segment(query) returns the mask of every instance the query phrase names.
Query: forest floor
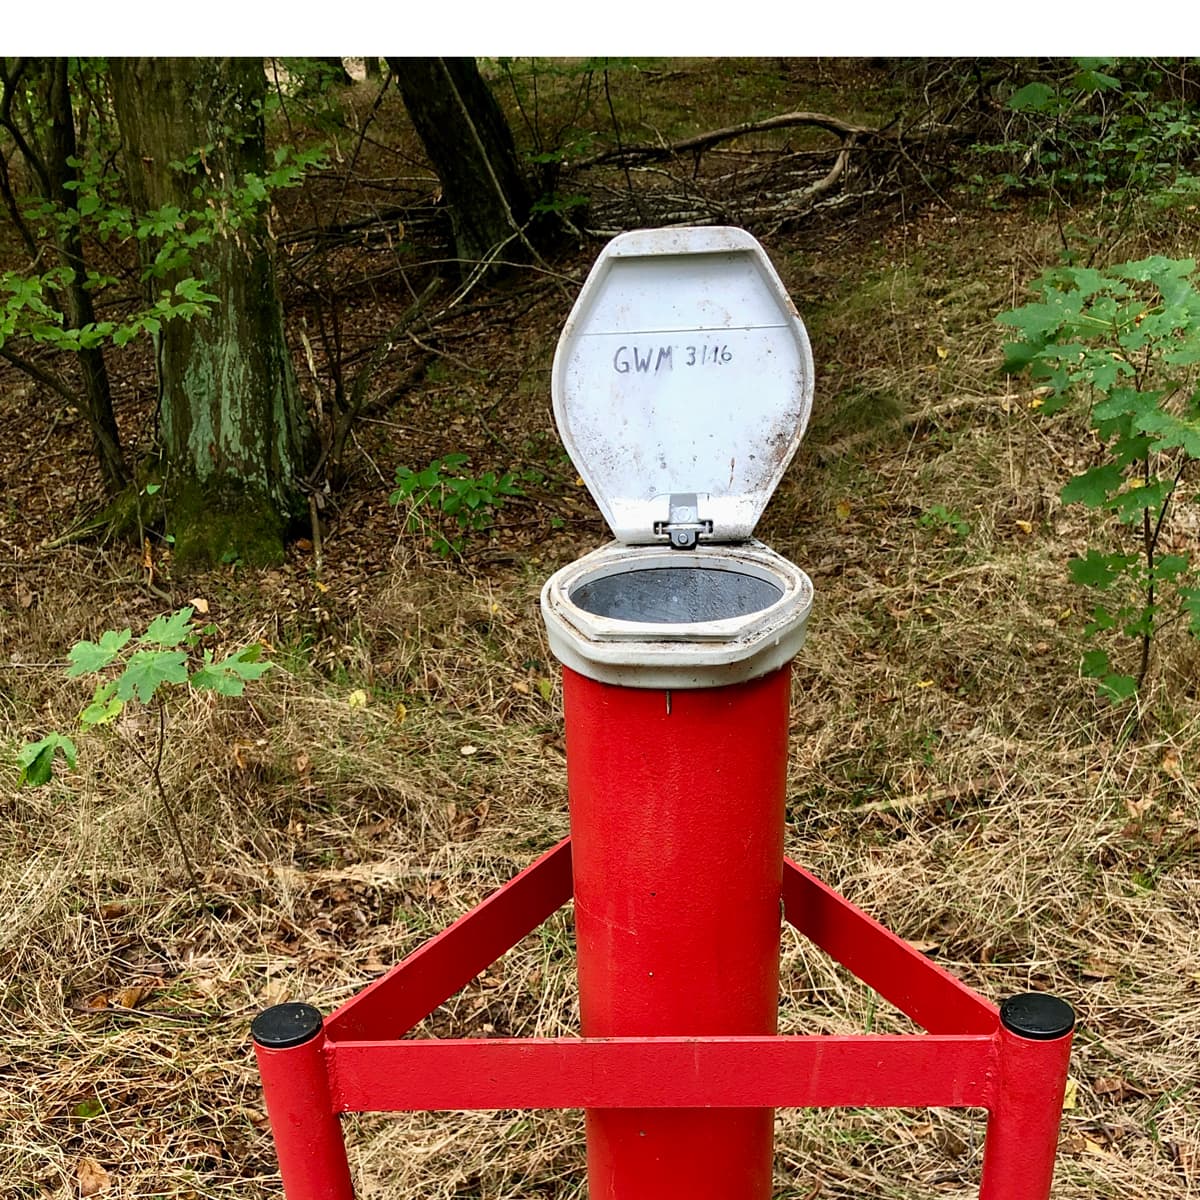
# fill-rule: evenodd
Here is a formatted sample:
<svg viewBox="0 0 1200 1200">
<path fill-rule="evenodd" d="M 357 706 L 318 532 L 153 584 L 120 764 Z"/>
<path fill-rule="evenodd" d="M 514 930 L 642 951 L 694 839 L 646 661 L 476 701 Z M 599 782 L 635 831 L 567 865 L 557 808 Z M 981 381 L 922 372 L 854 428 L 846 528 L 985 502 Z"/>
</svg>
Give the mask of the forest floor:
<svg viewBox="0 0 1200 1200">
<path fill-rule="evenodd" d="M 344 485 L 326 498 L 320 544 L 298 539 L 279 568 L 175 574 L 168 546 L 55 542 L 95 493 L 83 421 L 13 374 L 0 374 L 0 739 L 0 1197 L 270 1197 L 281 1192 L 249 1039 L 249 1021 L 268 1004 L 302 998 L 328 1013 L 567 833 L 561 690 L 538 610 L 539 586 L 552 571 L 608 539 L 607 529 L 557 441 L 548 375 L 558 333 L 602 239 L 580 238 L 541 264 L 475 291 L 464 311 L 394 354 L 353 439 Z M 817 375 L 813 422 L 757 533 L 813 577 L 817 606 L 794 672 L 786 852 L 988 998 L 1045 989 L 1068 999 L 1079 1015 L 1054 1193 L 1059 1200 L 1200 1197 L 1200 661 L 1188 638 L 1163 635 L 1133 723 L 1078 673 L 1090 599 L 1069 580 L 1067 560 L 1110 532 L 1057 497 L 1094 449 L 1080 416 L 1042 417 L 1034 393 L 1001 370 L 1003 331 L 995 323 L 1061 249 L 1061 212 L 949 183 L 759 231 L 811 334 Z M 69 646 L 187 604 L 204 609 L 215 648 L 260 643 L 276 668 L 238 699 L 180 698 L 169 710 L 160 771 L 200 879 L 197 901 L 140 753 L 155 753 L 155 719 L 132 705 L 114 728 L 79 736 L 79 765 L 42 789 L 16 787 L 15 749 L 52 729 L 70 730 L 91 691 L 63 674 Z M 583 1195 L 582 1114 L 510 1112 L 353 1117 L 345 1126 L 359 1196 L 468 1200 Z M 775 1195 L 783 1200 L 976 1195 L 985 1125 L 979 1111 L 779 1111 Z M 674 134 L 772 112 L 811 108 L 886 120 L 888 71 L 763 63 L 681 62 L 628 89 L 640 106 L 693 96 Z M 461 992 L 416 1031 L 444 1036 L 569 1035 L 577 1030 L 571 913 L 566 909 Z M 395 469 L 468 453 L 471 472 L 524 471 L 522 490 L 450 560 L 433 552 L 429 529 L 389 501 Z M 910 1022 L 793 933 L 785 930 L 780 1017 L 783 1032 L 909 1032 Z M 1195 247 L 1194 215 L 1127 212 L 1118 230 L 1083 205 L 1069 219 L 1100 237 L 1115 260 Z M 122 434 L 145 447 L 151 426 L 149 358 L 113 354 Z M 312 399 L 328 372 L 297 274 L 294 251 L 287 301 L 299 373 Z M 346 356 L 409 303 L 396 282 L 350 293 Z M 345 245 L 338 271 L 370 275 L 380 240 Z M 355 85 L 356 109 L 370 108 L 370 81 Z M 384 174 L 427 177 L 408 159 Z"/>
</svg>

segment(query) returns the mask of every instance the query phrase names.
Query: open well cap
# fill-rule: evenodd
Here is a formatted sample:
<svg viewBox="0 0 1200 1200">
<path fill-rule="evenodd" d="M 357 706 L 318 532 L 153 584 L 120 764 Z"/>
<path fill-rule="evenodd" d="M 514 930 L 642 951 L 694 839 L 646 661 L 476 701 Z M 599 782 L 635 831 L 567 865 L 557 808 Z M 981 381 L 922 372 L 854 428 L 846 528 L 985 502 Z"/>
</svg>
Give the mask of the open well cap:
<svg viewBox="0 0 1200 1200">
<path fill-rule="evenodd" d="M 553 363 L 552 390 L 555 417 L 564 445 L 617 539 L 625 544 L 731 542 L 747 540 L 797 448 L 808 421 L 813 395 L 813 363 L 806 330 L 761 245 L 743 229 L 718 227 L 642 230 L 617 236 L 600 254 L 565 325 Z M 672 525 L 692 527 L 687 541 L 672 538 Z"/>
<path fill-rule="evenodd" d="M 599 681 L 641 688 L 702 688 L 742 682 L 784 665 L 802 645 L 813 596 L 811 581 L 799 568 L 751 537 L 755 524 L 797 448 L 810 414 L 813 386 L 811 350 L 803 325 L 760 244 L 742 229 L 679 228 L 633 232 L 616 238 L 601 253 L 564 328 L 554 362 L 552 386 L 556 420 L 566 448 L 618 540 L 559 570 L 543 587 L 542 607 L 552 651 L 566 666 Z"/>
</svg>

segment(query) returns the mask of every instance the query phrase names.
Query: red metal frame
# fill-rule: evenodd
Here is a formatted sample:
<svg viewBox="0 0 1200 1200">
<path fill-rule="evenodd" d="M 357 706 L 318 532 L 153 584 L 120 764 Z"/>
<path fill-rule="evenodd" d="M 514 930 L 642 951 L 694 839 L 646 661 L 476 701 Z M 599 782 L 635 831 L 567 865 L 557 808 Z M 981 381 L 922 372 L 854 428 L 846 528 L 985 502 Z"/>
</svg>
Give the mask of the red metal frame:
<svg viewBox="0 0 1200 1200">
<path fill-rule="evenodd" d="M 1045 1200 L 1049 1195 L 1071 1035 L 1040 1041 L 1014 1034 L 1001 1023 L 999 1010 L 795 863 L 783 861 L 784 918 L 928 1032 L 912 1035 L 400 1040 L 419 1022 L 572 897 L 571 839 L 564 839 L 503 887 L 333 1013 L 313 1040 L 281 1050 L 255 1045 L 288 1200 L 354 1200 L 337 1114 L 344 1112 L 537 1108 L 980 1107 L 989 1111 L 980 1200 Z"/>
</svg>

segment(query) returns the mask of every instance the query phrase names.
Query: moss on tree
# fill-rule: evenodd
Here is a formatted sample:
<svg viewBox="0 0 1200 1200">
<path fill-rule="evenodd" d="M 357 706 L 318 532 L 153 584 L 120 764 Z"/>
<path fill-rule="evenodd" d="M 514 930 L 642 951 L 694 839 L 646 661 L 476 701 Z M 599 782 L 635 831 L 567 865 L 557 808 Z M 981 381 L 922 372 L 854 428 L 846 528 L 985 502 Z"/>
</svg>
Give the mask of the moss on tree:
<svg viewBox="0 0 1200 1200">
<path fill-rule="evenodd" d="M 203 483 L 189 482 L 174 490 L 166 502 L 166 533 L 173 540 L 173 560 L 182 569 L 235 562 L 257 567 L 279 565 L 283 560 L 288 526 L 269 497 L 234 480 L 210 478 Z"/>
</svg>

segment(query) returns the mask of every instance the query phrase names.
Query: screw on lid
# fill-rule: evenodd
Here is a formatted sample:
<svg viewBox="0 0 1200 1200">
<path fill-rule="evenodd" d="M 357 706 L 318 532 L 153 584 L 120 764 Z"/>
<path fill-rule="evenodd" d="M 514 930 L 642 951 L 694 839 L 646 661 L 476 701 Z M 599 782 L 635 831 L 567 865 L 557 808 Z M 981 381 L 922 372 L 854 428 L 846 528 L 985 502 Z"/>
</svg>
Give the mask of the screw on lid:
<svg viewBox="0 0 1200 1200">
<path fill-rule="evenodd" d="M 321 1032 L 323 1021 L 321 1013 L 311 1005 L 293 1002 L 276 1005 L 259 1014 L 252 1023 L 251 1031 L 254 1042 L 263 1048 L 282 1049 L 295 1047 L 310 1041 Z"/>
<path fill-rule="evenodd" d="M 1034 992 L 1010 997 L 1001 1005 L 1000 1016 L 1002 1022 L 1007 1029 L 1018 1036 L 1032 1040 L 1054 1040 L 1065 1036 L 1073 1030 L 1075 1023 L 1075 1014 L 1070 1005 L 1058 997 L 1046 993 Z"/>
</svg>

